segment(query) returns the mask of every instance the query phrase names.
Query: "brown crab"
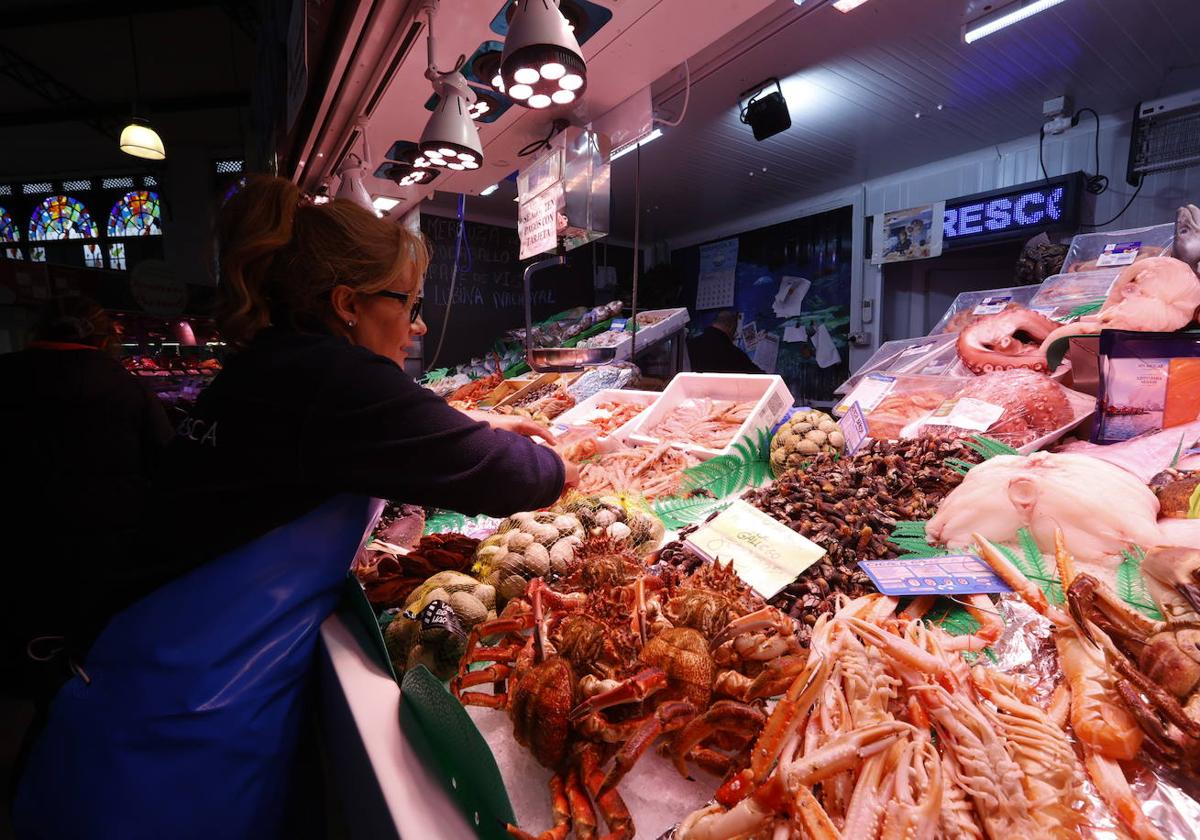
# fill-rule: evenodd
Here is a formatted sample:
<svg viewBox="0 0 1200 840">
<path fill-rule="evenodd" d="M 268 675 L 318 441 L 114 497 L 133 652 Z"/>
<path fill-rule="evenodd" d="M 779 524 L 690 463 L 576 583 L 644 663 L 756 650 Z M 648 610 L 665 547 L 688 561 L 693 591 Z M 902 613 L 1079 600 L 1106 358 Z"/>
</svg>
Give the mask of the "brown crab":
<svg viewBox="0 0 1200 840">
<path fill-rule="evenodd" d="M 1143 562 L 1143 571 L 1161 584 L 1170 584 L 1170 576 L 1180 576 L 1175 588 L 1192 608 L 1190 613 L 1164 610 L 1168 620 L 1154 620 L 1131 608 L 1108 586 L 1088 574 L 1077 576 L 1067 591 L 1070 611 L 1085 635 L 1104 650 L 1117 675 L 1116 690 L 1149 739 L 1167 760 L 1192 773 L 1200 772 L 1200 617 L 1196 612 L 1196 570 L 1200 568 L 1200 551 L 1169 548 L 1150 552 Z"/>
</svg>

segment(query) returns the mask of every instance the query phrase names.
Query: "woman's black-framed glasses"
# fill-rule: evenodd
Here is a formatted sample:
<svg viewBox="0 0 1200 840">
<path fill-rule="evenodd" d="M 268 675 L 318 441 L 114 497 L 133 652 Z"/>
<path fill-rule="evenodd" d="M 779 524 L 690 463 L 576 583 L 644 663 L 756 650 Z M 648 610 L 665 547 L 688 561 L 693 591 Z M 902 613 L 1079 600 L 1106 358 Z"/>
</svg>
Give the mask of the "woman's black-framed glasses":
<svg viewBox="0 0 1200 840">
<path fill-rule="evenodd" d="M 414 296 L 410 293 L 404 293 L 387 290 L 382 290 L 373 293 L 376 295 L 390 298 L 398 300 L 406 304 Z M 417 295 L 410 311 L 410 322 L 415 323 L 419 318 L 423 300 L 424 297 Z"/>
</svg>

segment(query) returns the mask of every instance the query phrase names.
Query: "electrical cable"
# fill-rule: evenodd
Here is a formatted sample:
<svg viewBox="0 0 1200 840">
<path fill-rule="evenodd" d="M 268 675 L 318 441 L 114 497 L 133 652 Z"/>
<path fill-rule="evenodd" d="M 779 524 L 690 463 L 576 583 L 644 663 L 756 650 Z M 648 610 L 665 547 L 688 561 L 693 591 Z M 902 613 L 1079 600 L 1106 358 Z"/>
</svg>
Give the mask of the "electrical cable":
<svg viewBox="0 0 1200 840">
<path fill-rule="evenodd" d="M 551 124 L 549 133 L 542 139 L 536 140 L 522 148 L 517 153 L 518 157 L 527 157 L 545 149 L 550 148 L 552 139 L 566 129 L 570 125 L 569 121 L 560 118 L 554 120 Z"/>
<path fill-rule="evenodd" d="M 445 311 L 437 345 L 428 368 L 432 370 L 436 369 L 447 332 L 448 322 L 453 302 L 453 294 L 455 288 L 462 248 L 465 240 L 465 194 L 460 194 L 458 200 L 458 215 L 459 227 L 456 239 L 454 258 Z M 468 246 L 468 261 L 472 260 Z M 470 271 L 470 264 L 466 270 Z"/>
<path fill-rule="evenodd" d="M 1122 209 L 1122 210 L 1110 219 L 1104 222 L 1095 224 L 1081 224 L 1080 227 L 1085 228 L 1102 228 L 1117 221 L 1129 208 L 1140 193 L 1145 183 L 1145 178 L 1142 177 L 1136 190 Z"/>
<path fill-rule="evenodd" d="M 1043 181 L 1048 181 L 1049 177 L 1045 165 L 1043 151 L 1044 147 L 1045 131 L 1044 126 L 1039 129 L 1039 162 L 1043 176 Z"/>
<path fill-rule="evenodd" d="M 1081 115 L 1085 112 L 1089 112 L 1093 115 L 1095 122 L 1095 175 L 1089 176 L 1086 182 L 1086 190 L 1093 195 L 1099 195 L 1107 191 L 1109 184 L 1109 179 L 1100 173 L 1100 155 L 1099 151 L 1100 123 L 1098 112 L 1089 107 L 1078 109 L 1072 119 L 1072 127 L 1077 126 Z"/>
<path fill-rule="evenodd" d="M 685 117 L 688 109 L 690 98 L 691 81 L 690 76 L 690 69 L 687 59 L 684 60 L 685 76 L 685 81 L 684 102 L 681 111 L 676 119 L 672 121 L 657 119 L 655 121 L 664 126 L 674 128 L 679 126 Z"/>
</svg>

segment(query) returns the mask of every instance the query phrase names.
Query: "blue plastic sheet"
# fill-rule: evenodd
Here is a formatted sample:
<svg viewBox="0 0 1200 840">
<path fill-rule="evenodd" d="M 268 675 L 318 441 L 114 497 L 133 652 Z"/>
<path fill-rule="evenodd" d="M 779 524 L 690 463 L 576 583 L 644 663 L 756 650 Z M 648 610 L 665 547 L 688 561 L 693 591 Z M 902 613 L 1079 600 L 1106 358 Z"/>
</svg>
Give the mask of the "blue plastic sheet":
<svg viewBox="0 0 1200 840">
<path fill-rule="evenodd" d="M 345 495 L 334 498 L 302 518 L 210 562 L 163 587 L 116 616 L 92 647 L 85 665 L 90 685 L 76 677 L 63 687 L 51 706 L 47 727 L 35 745 L 14 805 L 14 824 L 19 838 L 268 838 L 280 835 L 320 624 L 337 605 L 346 573 L 370 523 L 371 499 Z"/>
</svg>

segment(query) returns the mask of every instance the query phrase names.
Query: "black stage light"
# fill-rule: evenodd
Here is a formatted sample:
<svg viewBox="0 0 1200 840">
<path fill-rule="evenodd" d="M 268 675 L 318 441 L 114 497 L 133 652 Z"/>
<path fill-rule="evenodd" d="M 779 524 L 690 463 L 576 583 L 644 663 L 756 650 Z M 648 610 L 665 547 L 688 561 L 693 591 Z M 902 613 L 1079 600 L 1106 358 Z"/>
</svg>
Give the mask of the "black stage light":
<svg viewBox="0 0 1200 840">
<path fill-rule="evenodd" d="M 739 97 L 740 117 L 742 122 L 751 126 L 756 141 L 762 141 L 788 129 L 792 124 L 786 101 L 783 96 L 778 79 L 769 79 L 746 91 Z M 766 92 L 772 85 L 776 90 Z"/>
</svg>

